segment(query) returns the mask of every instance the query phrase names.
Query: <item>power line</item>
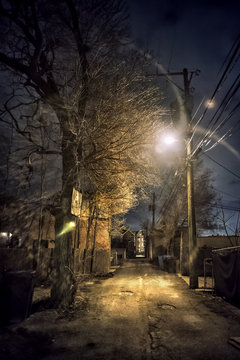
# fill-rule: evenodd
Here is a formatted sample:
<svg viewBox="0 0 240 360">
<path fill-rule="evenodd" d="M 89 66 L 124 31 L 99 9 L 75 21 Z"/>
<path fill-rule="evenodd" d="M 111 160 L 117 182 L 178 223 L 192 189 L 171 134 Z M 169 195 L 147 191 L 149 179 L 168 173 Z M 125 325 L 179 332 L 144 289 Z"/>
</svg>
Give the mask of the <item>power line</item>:
<svg viewBox="0 0 240 360">
<path fill-rule="evenodd" d="M 212 127 L 217 123 L 221 116 L 223 112 L 227 107 L 231 100 L 238 90 L 240 86 L 240 80 L 239 82 L 240 74 L 238 74 L 237 78 L 236 78 L 223 99 L 217 110 L 209 122 L 209 126 L 214 119 L 220 109 L 222 108 L 222 110 L 220 114 L 214 122 L 212 126 Z"/>
<path fill-rule="evenodd" d="M 234 135 L 236 135 L 236 134 L 240 129 L 240 122 L 238 118 L 238 121 L 233 125 L 232 130 L 235 129 L 237 129 L 234 131 Z M 240 106 L 240 101 L 239 104 Z"/>
<path fill-rule="evenodd" d="M 230 56 L 230 55 L 232 52 L 235 46 L 239 40 L 240 39 L 240 35 L 239 33 L 236 39 L 232 45 L 228 53 L 223 62 L 223 63 L 220 68 L 217 74 L 218 75 L 220 74 L 223 68 L 227 61 L 227 60 Z"/>
<path fill-rule="evenodd" d="M 238 36 L 237 40 L 233 43 L 235 44 L 236 42 L 236 45 L 232 55 L 229 61 L 228 62 L 226 67 L 215 89 L 209 101 L 210 104 L 213 101 L 216 94 L 220 88 L 221 85 L 232 63 L 238 52 L 240 48 L 240 37 Z M 202 121 L 208 109 L 208 107 L 206 107 L 206 108 L 203 113 L 203 114 L 200 119 L 200 123 Z M 230 56 L 228 55 L 227 55 L 226 59 Z M 233 47 L 234 49 L 234 44 Z"/>
<path fill-rule="evenodd" d="M 160 210 L 159 215 L 158 213 L 158 218 L 157 222 L 159 222 L 161 217 L 161 215 L 165 215 L 165 214 L 170 206 L 171 205 L 173 196 L 176 194 L 179 189 L 179 187 L 181 184 L 182 179 L 183 175 L 184 174 L 179 174 L 179 178 L 177 183 L 173 184 L 171 191 L 169 195 L 166 199 Z M 186 170 L 186 166 L 185 169 L 183 170 Z"/>
<path fill-rule="evenodd" d="M 238 178 L 239 179 L 240 179 L 240 175 L 237 174 L 223 165 L 219 163 L 219 162 L 215 160 L 211 157 L 205 153 L 202 153 L 212 161 L 227 171 Z"/>
<path fill-rule="evenodd" d="M 236 79 L 235 79 L 233 83 L 230 87 L 227 93 L 222 100 L 221 103 L 210 120 L 207 128 L 209 128 L 209 129 L 202 138 L 199 142 L 193 153 L 194 153 L 202 146 L 204 142 L 211 139 L 215 133 L 221 129 L 229 120 L 233 115 L 239 108 L 240 106 L 240 102 L 238 102 L 230 112 L 220 123 L 213 131 L 214 126 L 218 123 L 225 110 L 226 110 L 233 98 L 236 94 L 240 87 L 240 75 L 239 73 Z M 223 136 L 221 140 L 222 141 L 230 131 L 229 129 Z M 219 139 L 211 147 L 212 148 L 219 143 Z M 218 113 L 218 115 L 211 127 L 210 126 L 210 125 L 216 116 L 217 115 Z M 195 131 L 196 133 L 196 128 L 200 121 L 199 120 L 195 127 Z"/>
<path fill-rule="evenodd" d="M 214 133 L 222 127 L 229 119 L 232 115 L 236 108 L 236 107 L 231 111 L 231 115 L 224 119 L 218 127 L 212 134 L 211 132 L 214 126 L 219 120 L 224 111 L 229 104 L 233 97 L 236 93 L 239 88 L 239 82 L 237 83 L 240 73 L 232 84 L 217 110 L 211 119 L 206 129 L 206 133 L 203 137 L 198 143 L 198 144 L 193 152 L 193 155 L 201 147 L 206 139 L 210 139 Z M 215 96 L 220 89 L 223 82 L 227 78 L 228 74 L 232 68 L 230 69 L 231 66 L 239 51 L 240 47 L 240 34 L 237 38 L 234 42 L 229 53 L 227 55 L 224 61 L 224 64 L 227 63 L 222 75 L 209 101 L 210 104 L 213 101 Z M 206 107 L 203 113 L 200 117 L 195 126 L 195 129 L 199 125 L 208 111 L 209 107 Z M 215 121 L 210 130 L 209 126 L 212 122 L 222 107 L 222 109 L 218 117 Z M 228 58 L 230 60 L 227 62 Z M 223 64 L 221 68 L 222 70 Z M 195 131 L 194 129 L 194 135 Z"/>
<path fill-rule="evenodd" d="M 230 194 L 215 187 L 213 187 L 215 191 L 219 192 L 217 193 L 222 193 L 223 194 L 234 198 L 240 200 L 240 197 L 236 197 L 235 195 Z"/>
<path fill-rule="evenodd" d="M 217 205 L 212 205 L 209 207 L 213 208 L 222 209 L 234 211 L 240 211 L 240 207 L 228 206 L 229 205 L 215 204 Z"/>
</svg>

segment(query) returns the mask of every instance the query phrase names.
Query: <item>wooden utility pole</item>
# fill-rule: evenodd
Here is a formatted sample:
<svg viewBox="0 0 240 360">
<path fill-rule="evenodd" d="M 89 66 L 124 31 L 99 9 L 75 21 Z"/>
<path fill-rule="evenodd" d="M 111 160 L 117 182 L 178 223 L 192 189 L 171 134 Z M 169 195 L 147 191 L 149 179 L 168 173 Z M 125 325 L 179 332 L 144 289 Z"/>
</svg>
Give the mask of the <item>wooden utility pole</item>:
<svg viewBox="0 0 240 360">
<path fill-rule="evenodd" d="M 194 200 L 194 178 L 193 173 L 192 150 L 192 129 L 191 124 L 192 102 L 192 98 L 190 94 L 189 88 L 190 82 L 187 69 L 183 69 L 184 85 L 184 95 L 185 93 L 184 105 L 187 123 L 187 139 L 186 137 L 187 145 L 187 191 L 188 213 L 188 227 L 189 249 L 189 287 L 193 289 L 198 288 L 198 276 L 196 267 L 197 253 L 196 227 L 195 211 Z"/>
<path fill-rule="evenodd" d="M 192 114 L 192 97 L 190 94 L 190 84 L 193 74 L 199 75 L 199 70 L 193 71 L 195 72 L 190 72 L 190 77 L 188 71 L 185 67 L 182 72 L 157 73 L 155 76 L 164 76 L 172 83 L 179 88 L 184 91 L 184 110 L 186 115 L 187 129 L 187 134 L 186 138 L 187 144 L 187 190 L 188 212 L 188 229 L 189 251 L 189 287 L 193 289 L 198 287 L 198 279 L 196 263 L 197 257 L 196 225 L 195 213 L 194 198 L 194 178 L 193 173 L 192 150 L 192 130 L 191 126 Z M 184 84 L 184 89 L 182 89 L 178 86 L 171 80 L 170 76 L 179 76 L 183 76 Z"/>
<path fill-rule="evenodd" d="M 152 213 L 152 220 L 151 229 L 153 232 L 155 225 L 155 212 L 156 208 L 155 201 L 155 192 L 153 192 L 152 197 L 152 203 L 153 204 L 149 205 L 149 211 L 153 212 Z M 152 235 L 148 235 L 147 237 L 148 241 L 148 246 L 147 244 L 148 252 L 148 257 L 150 261 L 152 260 L 153 256 L 153 250 L 152 239 Z"/>
<path fill-rule="evenodd" d="M 153 192 L 152 207 L 152 229 L 154 229 L 155 225 L 155 192 Z"/>
</svg>

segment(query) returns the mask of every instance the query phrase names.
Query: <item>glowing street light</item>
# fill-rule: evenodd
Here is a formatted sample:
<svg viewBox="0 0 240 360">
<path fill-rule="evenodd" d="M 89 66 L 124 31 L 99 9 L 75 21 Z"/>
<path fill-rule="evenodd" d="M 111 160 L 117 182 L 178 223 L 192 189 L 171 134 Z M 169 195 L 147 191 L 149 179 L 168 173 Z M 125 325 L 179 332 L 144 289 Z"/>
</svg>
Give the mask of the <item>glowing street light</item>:
<svg viewBox="0 0 240 360">
<path fill-rule="evenodd" d="M 174 150 L 174 149 L 179 141 L 179 140 L 175 134 L 170 132 L 168 133 L 162 133 L 158 136 L 155 149 L 158 153 L 163 153 L 167 151 L 170 148 Z"/>
<path fill-rule="evenodd" d="M 198 278 L 196 262 L 197 258 L 196 256 L 197 252 L 196 224 L 195 214 L 194 197 L 194 184 L 192 156 L 192 127 L 191 129 L 192 113 L 193 103 L 190 89 L 190 85 L 193 74 L 199 75 L 199 70 L 188 72 L 187 68 L 184 68 L 182 72 L 177 72 L 157 73 L 157 76 L 165 76 L 168 80 L 179 88 L 171 79 L 170 76 L 183 76 L 184 88 L 182 89 L 184 93 L 184 101 L 183 103 L 184 113 L 186 120 L 186 124 L 188 128 L 186 132 L 187 150 L 187 189 L 188 211 L 188 227 L 189 249 L 189 287 L 193 289 L 198 288 Z M 166 146 L 174 144 L 173 139 L 166 137 L 165 142 Z M 162 147 L 158 143 L 156 146 L 156 152 L 163 153 Z M 212 98 L 208 103 L 208 107 L 215 105 L 215 104 Z"/>
<path fill-rule="evenodd" d="M 205 105 L 207 108 L 211 109 L 215 107 L 216 105 L 214 100 L 213 99 L 211 100 L 207 99 L 209 100 L 206 100 Z"/>
<path fill-rule="evenodd" d="M 164 137 L 164 143 L 167 145 L 171 145 L 175 143 L 177 141 L 175 137 L 171 135 L 166 135 L 166 137 Z"/>
</svg>

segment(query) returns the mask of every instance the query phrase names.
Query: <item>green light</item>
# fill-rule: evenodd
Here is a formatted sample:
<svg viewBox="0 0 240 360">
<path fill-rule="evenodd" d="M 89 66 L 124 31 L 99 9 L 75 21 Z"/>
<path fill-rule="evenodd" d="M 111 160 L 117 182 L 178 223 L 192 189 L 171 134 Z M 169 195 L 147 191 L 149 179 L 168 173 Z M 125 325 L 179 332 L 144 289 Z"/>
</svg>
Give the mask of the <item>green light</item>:
<svg viewBox="0 0 240 360">
<path fill-rule="evenodd" d="M 71 221 L 67 223 L 61 232 L 61 233 L 58 234 L 58 236 L 60 236 L 67 233 L 72 231 L 76 226 L 76 223 L 73 221 Z"/>
<path fill-rule="evenodd" d="M 76 226 L 76 223 L 73 221 L 72 220 L 69 224 L 70 227 L 73 228 Z"/>
</svg>

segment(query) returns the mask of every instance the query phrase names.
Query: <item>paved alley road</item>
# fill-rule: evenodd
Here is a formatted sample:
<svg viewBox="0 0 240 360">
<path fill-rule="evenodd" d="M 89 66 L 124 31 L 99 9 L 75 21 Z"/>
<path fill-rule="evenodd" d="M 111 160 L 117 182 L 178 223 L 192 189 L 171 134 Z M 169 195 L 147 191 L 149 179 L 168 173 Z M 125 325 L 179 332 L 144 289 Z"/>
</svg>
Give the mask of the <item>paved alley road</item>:
<svg viewBox="0 0 240 360">
<path fill-rule="evenodd" d="M 83 298 L 87 305 L 83 308 L 80 306 L 71 319 L 61 318 L 52 310 L 35 313 L 21 325 L 29 335 L 36 333 L 36 337 L 47 336 L 45 353 L 36 358 L 48 360 L 58 359 L 87 360 L 126 360 L 162 359 L 181 360 L 195 359 L 204 360 L 213 359 L 235 360 L 240 359 L 240 351 L 228 343 L 229 337 L 240 336 L 240 310 L 236 309 L 222 300 L 211 295 L 189 290 L 184 281 L 175 275 L 163 272 L 142 259 L 128 260 L 121 268 L 116 271 L 114 277 L 105 280 L 97 279 L 83 283 L 79 290 L 76 302 L 82 304 Z"/>
</svg>

